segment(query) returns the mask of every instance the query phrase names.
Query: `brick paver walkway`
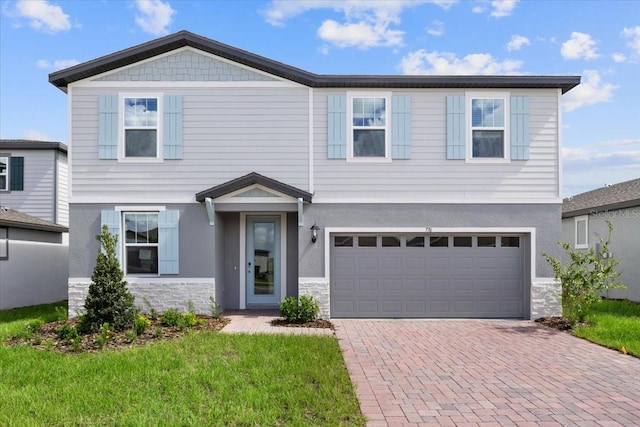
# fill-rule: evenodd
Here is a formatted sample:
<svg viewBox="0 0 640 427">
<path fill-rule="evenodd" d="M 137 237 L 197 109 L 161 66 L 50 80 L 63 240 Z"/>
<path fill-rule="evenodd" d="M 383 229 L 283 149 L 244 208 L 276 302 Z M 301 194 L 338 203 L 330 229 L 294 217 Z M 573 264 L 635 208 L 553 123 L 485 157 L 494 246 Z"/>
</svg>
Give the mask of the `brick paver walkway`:
<svg viewBox="0 0 640 427">
<path fill-rule="evenodd" d="M 368 426 L 432 425 L 441 426 L 640 426 L 640 360 L 528 321 L 478 320 L 331 320 L 337 327 L 337 334 L 351 378 L 355 385 L 363 413 L 369 418 Z"/>
</svg>

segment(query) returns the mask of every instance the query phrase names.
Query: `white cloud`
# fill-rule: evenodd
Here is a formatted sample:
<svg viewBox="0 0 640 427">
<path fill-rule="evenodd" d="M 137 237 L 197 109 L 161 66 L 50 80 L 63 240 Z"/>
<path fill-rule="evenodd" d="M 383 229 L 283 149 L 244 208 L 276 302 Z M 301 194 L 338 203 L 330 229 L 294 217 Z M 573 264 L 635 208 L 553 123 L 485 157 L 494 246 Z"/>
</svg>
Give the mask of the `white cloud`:
<svg viewBox="0 0 640 427">
<path fill-rule="evenodd" d="M 627 28 L 625 27 L 622 32 L 622 34 L 625 38 L 629 39 L 627 46 L 631 48 L 636 54 L 640 56 L 640 26 L 635 26 L 637 27 Z"/>
<path fill-rule="evenodd" d="M 617 63 L 622 63 L 626 61 L 627 59 L 625 55 L 620 53 L 615 53 L 613 54 L 612 55 L 612 59 Z"/>
<path fill-rule="evenodd" d="M 454 53 L 444 52 L 428 52 L 424 50 L 420 50 L 409 53 L 403 57 L 399 66 L 404 74 L 415 75 L 484 75 L 507 74 L 519 74 L 518 70 L 522 65 L 522 61 L 507 60 L 500 62 L 488 54 L 483 53 L 466 55 L 464 58 L 458 58 Z"/>
<path fill-rule="evenodd" d="M 23 132 L 22 139 L 32 140 L 45 141 L 49 141 L 50 139 L 48 135 L 39 131 L 30 129 Z"/>
<path fill-rule="evenodd" d="M 171 24 L 173 20 L 173 16 L 176 12 L 170 5 L 168 2 L 163 2 L 160 0 L 136 0 L 136 6 L 140 14 L 136 15 L 135 20 L 136 24 L 144 31 L 153 35 L 159 36 L 168 34 L 169 30 L 168 28 Z"/>
<path fill-rule="evenodd" d="M 531 43 L 529 38 L 523 36 L 517 35 L 513 35 L 511 39 L 507 45 L 507 50 L 510 51 L 517 51 L 521 49 L 523 45 L 530 45 Z"/>
<path fill-rule="evenodd" d="M 480 5 L 477 5 L 473 7 L 472 10 L 473 13 L 480 14 L 485 12 L 485 8 L 484 7 Z"/>
<path fill-rule="evenodd" d="M 440 21 L 436 20 L 437 21 L 433 21 L 431 27 L 427 28 L 427 32 L 431 35 L 438 37 L 443 35 L 444 33 L 444 23 Z"/>
<path fill-rule="evenodd" d="M 589 34 L 578 32 L 572 32 L 570 39 L 562 44 L 561 51 L 562 56 L 566 59 L 594 59 L 599 57 L 596 51 L 596 41 L 592 39 Z"/>
<path fill-rule="evenodd" d="M 427 3 L 436 4 L 445 9 L 459 0 L 379 0 L 375 1 L 359 0 L 345 0 L 338 2 L 334 0 L 301 0 L 297 1 L 273 0 L 264 14 L 267 22 L 275 26 L 283 26 L 287 20 L 311 10 L 324 9 L 329 9 L 343 14 L 345 19 L 340 22 L 334 19 L 324 20 L 317 31 L 318 36 L 325 41 L 342 48 L 347 47 L 357 47 L 363 49 L 381 46 L 402 46 L 404 32 L 394 27 L 401 23 L 400 16 L 405 9 L 412 8 Z"/>
<path fill-rule="evenodd" d="M 595 70 L 584 70 L 581 84 L 574 88 L 562 97 L 563 106 L 565 111 L 572 111 L 578 108 L 603 102 L 610 102 L 613 96 L 613 92 L 619 87 L 609 83 L 602 82 L 599 72 Z"/>
<path fill-rule="evenodd" d="M 317 31 L 320 38 L 329 42 L 341 48 L 350 47 L 357 47 L 363 49 L 379 46 L 397 46 L 402 45 L 404 32 L 399 30 L 393 30 L 389 29 L 387 24 L 371 24 L 364 22 L 351 23 L 341 24 L 332 20 L 325 20 Z"/>
<path fill-rule="evenodd" d="M 56 60 L 52 63 L 44 59 L 39 59 L 36 64 L 39 68 L 48 69 L 55 71 L 71 67 L 80 63 L 80 61 L 73 59 L 64 59 Z"/>
<path fill-rule="evenodd" d="M 498 18 L 503 17 L 510 16 L 519 0 L 493 0 L 491 3 L 492 9 L 491 16 Z"/>
<path fill-rule="evenodd" d="M 324 45 L 319 48 L 319 52 L 323 55 L 328 55 L 330 51 L 330 49 L 328 45 Z"/>
<path fill-rule="evenodd" d="M 65 14 L 63 10 L 60 6 L 50 4 L 45 0 L 19 0 L 16 4 L 16 15 L 29 19 L 29 25 L 35 29 L 50 33 L 55 33 L 69 30 L 71 26 L 69 15 Z"/>
</svg>

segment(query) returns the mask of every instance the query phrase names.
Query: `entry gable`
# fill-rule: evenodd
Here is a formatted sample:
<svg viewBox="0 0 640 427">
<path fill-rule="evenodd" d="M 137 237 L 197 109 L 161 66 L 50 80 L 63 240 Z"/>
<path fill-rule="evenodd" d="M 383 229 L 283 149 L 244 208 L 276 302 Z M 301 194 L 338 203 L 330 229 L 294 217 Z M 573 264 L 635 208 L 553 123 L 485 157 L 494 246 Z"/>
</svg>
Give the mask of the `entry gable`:
<svg viewBox="0 0 640 427">
<path fill-rule="evenodd" d="M 312 196 L 310 193 L 273 179 L 264 176 L 254 172 L 203 191 L 196 194 L 196 200 L 203 203 L 207 197 L 218 202 L 231 202 L 238 203 L 255 202 L 257 198 L 260 202 L 294 202 L 301 198 L 304 202 L 311 202 Z"/>
</svg>

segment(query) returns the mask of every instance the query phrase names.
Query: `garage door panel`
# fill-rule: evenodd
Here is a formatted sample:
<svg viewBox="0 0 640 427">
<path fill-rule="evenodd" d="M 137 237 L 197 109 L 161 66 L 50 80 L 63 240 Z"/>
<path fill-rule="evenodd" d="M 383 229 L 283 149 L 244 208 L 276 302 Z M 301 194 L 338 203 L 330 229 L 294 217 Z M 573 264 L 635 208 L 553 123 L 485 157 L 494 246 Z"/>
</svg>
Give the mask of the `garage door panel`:
<svg viewBox="0 0 640 427">
<path fill-rule="evenodd" d="M 424 247 L 387 246 L 369 247 L 347 247 L 331 248 L 331 316 L 336 317 L 472 317 L 488 318 L 524 316 L 524 247 L 476 247 L 477 238 L 473 238 L 473 247 L 430 247 L 428 238 Z M 384 240 L 378 238 L 378 245 Z"/>
</svg>

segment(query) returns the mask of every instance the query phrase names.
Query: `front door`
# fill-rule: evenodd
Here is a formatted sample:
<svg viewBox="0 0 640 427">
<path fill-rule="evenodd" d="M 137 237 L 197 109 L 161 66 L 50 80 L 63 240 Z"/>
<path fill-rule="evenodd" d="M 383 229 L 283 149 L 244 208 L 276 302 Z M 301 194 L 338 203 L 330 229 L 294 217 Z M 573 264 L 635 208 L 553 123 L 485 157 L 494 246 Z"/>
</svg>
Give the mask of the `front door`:
<svg viewBox="0 0 640 427">
<path fill-rule="evenodd" d="M 247 301 L 247 305 L 277 305 L 280 301 L 281 275 L 280 220 L 280 216 L 247 216 L 246 251 L 246 267 Z"/>
</svg>

